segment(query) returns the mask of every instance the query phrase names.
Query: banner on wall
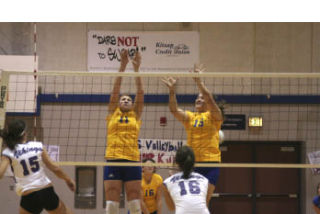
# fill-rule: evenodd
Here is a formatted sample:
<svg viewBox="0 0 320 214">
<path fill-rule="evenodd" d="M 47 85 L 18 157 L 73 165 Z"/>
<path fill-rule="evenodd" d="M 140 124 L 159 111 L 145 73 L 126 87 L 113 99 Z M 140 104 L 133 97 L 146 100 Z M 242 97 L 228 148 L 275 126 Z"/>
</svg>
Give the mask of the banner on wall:
<svg viewBox="0 0 320 214">
<path fill-rule="evenodd" d="M 60 147 L 56 145 L 48 145 L 47 144 L 46 149 L 48 153 L 48 154 L 53 161 L 58 162 L 59 162 L 59 153 Z"/>
<path fill-rule="evenodd" d="M 35 93 L 38 94 L 38 81 L 34 76 L 30 75 L 23 75 L 10 75 L 9 78 L 8 94 L 6 106 L 6 112 L 11 112 L 32 113 L 36 111 L 36 104 Z M 0 70 L 9 71 L 15 71 L 33 73 L 35 69 L 38 69 L 38 57 L 36 60 L 36 65 L 35 62 L 34 56 L 5 55 L 0 55 Z M 3 100 L 0 101 L 0 107 L 2 104 Z"/>
<path fill-rule="evenodd" d="M 320 151 L 316 151 L 314 152 L 310 152 L 308 153 L 308 157 L 310 164 L 320 164 Z M 316 175 L 320 174 L 320 168 L 311 168 L 313 174 Z"/>
<path fill-rule="evenodd" d="M 153 71 L 188 71 L 194 64 L 199 62 L 199 33 L 193 31 L 153 32 L 130 32 L 108 31 L 88 31 L 88 71 L 110 71 L 114 72 L 118 70 L 120 63 L 120 51 L 127 48 L 130 56 L 133 56 L 136 51 L 139 50 L 142 57 L 142 61 L 140 71 L 152 72 Z M 127 69 L 132 71 L 132 66 L 130 62 L 127 67 Z"/>
<path fill-rule="evenodd" d="M 141 157 L 141 160 L 148 158 L 149 160 L 149 158 L 153 159 L 156 163 L 173 163 L 175 155 L 177 150 L 184 145 L 186 145 L 186 141 L 184 140 L 180 140 L 160 139 L 138 139 Z"/>
</svg>

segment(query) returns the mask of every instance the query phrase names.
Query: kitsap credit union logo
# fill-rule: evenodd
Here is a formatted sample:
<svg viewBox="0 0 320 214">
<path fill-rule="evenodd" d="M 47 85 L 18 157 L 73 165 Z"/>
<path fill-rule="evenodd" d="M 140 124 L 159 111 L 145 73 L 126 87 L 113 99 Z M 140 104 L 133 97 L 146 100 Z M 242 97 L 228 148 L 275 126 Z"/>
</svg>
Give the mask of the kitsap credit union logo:
<svg viewBox="0 0 320 214">
<path fill-rule="evenodd" d="M 181 55 L 186 55 L 190 54 L 190 49 L 188 45 L 184 44 L 177 44 L 160 42 L 156 42 L 156 46 L 155 53 L 157 55 L 176 56 Z"/>
</svg>

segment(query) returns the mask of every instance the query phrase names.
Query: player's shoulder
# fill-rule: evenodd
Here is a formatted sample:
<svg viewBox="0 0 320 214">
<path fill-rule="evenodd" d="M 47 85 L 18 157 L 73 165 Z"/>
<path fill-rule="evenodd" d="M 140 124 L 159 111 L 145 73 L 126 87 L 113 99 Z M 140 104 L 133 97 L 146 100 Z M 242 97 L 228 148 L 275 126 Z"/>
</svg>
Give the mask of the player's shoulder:
<svg viewBox="0 0 320 214">
<path fill-rule="evenodd" d="M 163 183 L 166 183 L 164 184 L 168 183 L 172 176 L 173 175 L 169 176 L 169 177 L 164 179 Z"/>
<path fill-rule="evenodd" d="M 13 151 L 11 149 L 7 148 L 6 148 L 2 151 L 2 155 L 6 156 L 11 157 L 12 154 L 13 156 Z"/>
<path fill-rule="evenodd" d="M 153 175 L 155 180 L 161 182 L 162 183 L 163 182 L 163 178 L 161 177 L 162 176 L 156 173 L 153 174 L 155 175 Z"/>
<path fill-rule="evenodd" d="M 200 179 L 203 180 L 208 181 L 208 179 L 204 176 L 201 174 L 196 172 L 192 172 L 190 176 L 190 178 Z"/>
<path fill-rule="evenodd" d="M 180 180 L 182 176 L 182 172 L 177 172 L 179 173 L 176 173 L 165 179 L 164 181 L 165 185 L 167 183 L 173 183 L 178 180 Z"/>
<path fill-rule="evenodd" d="M 119 115 L 120 114 L 121 114 L 120 108 L 118 107 L 116 107 L 114 111 L 109 113 L 106 117 L 106 121 L 107 119 L 108 121 L 112 119 L 110 118 L 113 118 Z"/>
<path fill-rule="evenodd" d="M 196 113 L 188 110 L 186 110 L 185 113 L 190 117 L 194 117 Z"/>
<path fill-rule="evenodd" d="M 156 173 L 154 173 L 154 177 L 159 178 L 163 179 L 162 178 L 162 176 Z"/>
</svg>

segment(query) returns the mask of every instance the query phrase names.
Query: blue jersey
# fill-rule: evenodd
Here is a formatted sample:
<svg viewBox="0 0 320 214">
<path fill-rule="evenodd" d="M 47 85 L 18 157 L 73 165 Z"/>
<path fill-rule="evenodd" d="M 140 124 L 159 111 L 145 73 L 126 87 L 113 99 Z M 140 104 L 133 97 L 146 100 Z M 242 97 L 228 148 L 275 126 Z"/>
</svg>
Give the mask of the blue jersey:
<svg viewBox="0 0 320 214">
<path fill-rule="evenodd" d="M 320 196 L 315 196 L 313 199 L 313 204 L 319 208 L 320 208 Z"/>
</svg>

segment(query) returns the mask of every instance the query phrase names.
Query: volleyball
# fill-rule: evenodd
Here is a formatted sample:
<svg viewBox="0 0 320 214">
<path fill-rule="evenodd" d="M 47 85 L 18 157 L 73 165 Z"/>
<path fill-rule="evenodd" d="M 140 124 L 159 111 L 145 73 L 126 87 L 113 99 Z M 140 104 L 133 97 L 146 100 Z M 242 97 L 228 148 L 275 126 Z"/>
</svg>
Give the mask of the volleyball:
<svg viewBox="0 0 320 214">
<path fill-rule="evenodd" d="M 219 142 L 220 144 L 223 143 L 224 139 L 224 132 L 221 130 L 219 130 Z"/>
</svg>

